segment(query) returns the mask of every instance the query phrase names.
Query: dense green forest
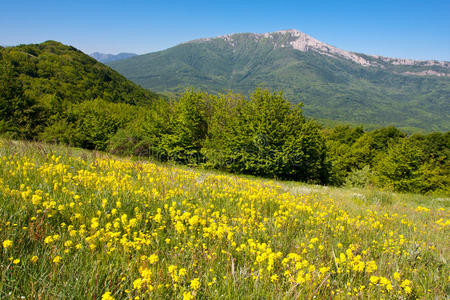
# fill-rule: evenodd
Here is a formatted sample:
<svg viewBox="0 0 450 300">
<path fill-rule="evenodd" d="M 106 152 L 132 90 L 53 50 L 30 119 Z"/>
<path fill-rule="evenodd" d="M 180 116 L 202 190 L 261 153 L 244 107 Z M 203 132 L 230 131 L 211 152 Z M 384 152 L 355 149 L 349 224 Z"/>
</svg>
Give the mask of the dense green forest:
<svg viewBox="0 0 450 300">
<path fill-rule="evenodd" d="M 69 119 L 74 121 L 74 116 L 82 111 L 85 106 L 84 101 L 104 101 L 137 105 L 149 105 L 157 95 L 136 85 L 118 73 L 78 50 L 73 47 L 52 41 L 48 41 L 41 44 L 23 45 L 12 47 L 0 48 L 0 130 L 14 137 L 20 137 L 30 139 L 45 138 L 46 134 L 54 135 L 55 131 L 62 130 L 61 120 Z"/>
<path fill-rule="evenodd" d="M 331 185 L 372 186 L 405 192 L 436 193 L 449 194 L 449 171 L 450 133 L 417 134 L 409 136 L 393 126 L 366 132 L 362 127 L 339 126 L 332 128 L 323 128 L 315 120 L 304 117 L 301 104 L 292 105 L 282 93 L 266 89 L 257 89 L 247 97 L 235 93 L 211 94 L 190 88 L 177 98 L 166 99 L 135 85 L 120 75 L 72 47 L 53 42 L 47 42 L 42 44 L 4 48 L 0 50 L 0 133 L 6 137 L 67 144 L 74 146 L 111 152 L 115 154 L 130 155 L 237 173 Z"/>
</svg>

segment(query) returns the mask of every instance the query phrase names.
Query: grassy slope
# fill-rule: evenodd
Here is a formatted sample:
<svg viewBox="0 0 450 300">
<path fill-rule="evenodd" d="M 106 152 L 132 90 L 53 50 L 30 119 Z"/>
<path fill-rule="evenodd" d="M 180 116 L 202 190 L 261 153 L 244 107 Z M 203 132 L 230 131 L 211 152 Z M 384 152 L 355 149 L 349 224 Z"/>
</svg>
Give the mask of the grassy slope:
<svg viewBox="0 0 450 300">
<path fill-rule="evenodd" d="M 430 297 L 444 298 L 449 288 L 448 248 L 449 200 L 430 196 L 395 194 L 374 190 L 340 189 L 230 175 L 119 158 L 100 153 L 58 146 L 2 140 L 0 148 L 0 243 L 10 239 L 14 244 L 0 253 L 1 276 L 0 295 L 39 297 L 85 297 L 87 290 L 94 299 L 108 291 L 118 298 L 136 296 L 177 298 L 184 294 L 198 297 L 253 298 L 272 298 L 316 296 L 320 298 L 359 296 L 366 298 L 377 298 L 384 294 L 387 298 Z M 29 260 L 34 256 L 39 259 L 34 263 Z M 53 261 L 59 255 L 61 262 Z M 397 271 L 401 280 L 395 279 Z"/>
<path fill-rule="evenodd" d="M 408 131 L 427 130 L 450 130 L 450 125 L 447 116 L 450 112 L 448 101 L 450 93 L 450 79 L 433 76 L 405 76 L 396 73 L 410 71 L 420 72 L 425 67 L 396 66 L 385 64 L 385 68 L 364 67 L 346 60 L 285 48 L 274 49 L 272 42 L 262 39 L 255 41 L 250 34 L 234 35 L 234 47 L 219 38 L 206 42 L 185 43 L 169 49 L 110 63 L 110 66 L 138 84 L 156 91 L 180 91 L 189 86 L 200 88 L 213 92 L 223 91 L 229 89 L 247 94 L 260 85 L 284 91 L 293 103 L 303 102 L 305 106 L 305 113 L 309 116 L 320 119 L 338 120 L 362 124 L 370 123 L 384 126 L 395 125 Z"/>
</svg>

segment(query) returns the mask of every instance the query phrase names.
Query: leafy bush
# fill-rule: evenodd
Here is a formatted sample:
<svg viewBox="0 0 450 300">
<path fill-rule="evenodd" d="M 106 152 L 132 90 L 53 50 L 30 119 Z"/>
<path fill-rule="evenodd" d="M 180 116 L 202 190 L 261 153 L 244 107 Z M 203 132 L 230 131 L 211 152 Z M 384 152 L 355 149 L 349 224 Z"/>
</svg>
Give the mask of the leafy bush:
<svg viewBox="0 0 450 300">
<path fill-rule="evenodd" d="M 206 93 L 195 91 L 192 87 L 184 93 L 174 105 L 173 129 L 164 134 L 161 139 L 161 146 L 166 152 L 170 159 L 182 163 L 197 164 L 203 160 L 203 156 L 201 152 L 202 146 L 208 132 L 207 114 L 209 102 L 214 98 Z"/>
<path fill-rule="evenodd" d="M 160 100 L 153 103 L 151 107 L 141 108 L 138 115 L 134 116 L 134 119 L 123 128 L 120 129 L 110 138 L 108 147 L 109 151 L 115 154 L 122 154 L 139 156 L 144 157 L 151 157 L 157 160 L 164 161 L 169 160 L 163 141 L 167 136 L 173 134 L 174 128 L 174 122 L 175 114 L 172 107 L 168 101 Z"/>
<path fill-rule="evenodd" d="M 345 179 L 345 185 L 351 187 L 355 187 L 364 188 L 368 186 L 371 182 L 371 178 L 372 176 L 370 168 L 367 164 L 366 166 L 365 166 L 361 169 L 357 169 L 350 173 Z"/>
<path fill-rule="evenodd" d="M 375 177 L 379 185 L 385 187 L 390 188 L 396 191 L 405 192 L 421 192 L 428 189 L 426 185 L 424 185 L 426 178 L 434 173 L 432 166 L 424 161 L 424 156 L 422 150 L 409 139 L 403 139 L 398 143 L 391 146 L 386 155 L 377 162 L 375 172 L 376 176 Z M 439 174 L 434 174 L 434 177 Z"/>
</svg>

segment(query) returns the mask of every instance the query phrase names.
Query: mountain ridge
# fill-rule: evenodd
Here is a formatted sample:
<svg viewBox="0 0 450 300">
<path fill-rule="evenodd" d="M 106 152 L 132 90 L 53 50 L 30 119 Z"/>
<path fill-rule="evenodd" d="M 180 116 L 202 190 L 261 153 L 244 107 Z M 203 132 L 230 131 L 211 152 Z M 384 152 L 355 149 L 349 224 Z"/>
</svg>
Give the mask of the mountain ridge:
<svg viewBox="0 0 450 300">
<path fill-rule="evenodd" d="M 437 66 L 448 68 L 450 68 L 450 61 L 435 60 L 431 59 L 425 60 L 418 60 L 406 58 L 398 58 L 379 55 L 367 54 L 344 50 L 329 44 L 320 41 L 307 34 L 295 29 L 289 29 L 265 33 L 240 33 L 230 34 L 208 38 L 204 38 L 196 39 L 182 43 L 182 44 L 203 42 L 207 42 L 216 39 L 222 39 L 232 41 L 233 36 L 244 34 L 254 35 L 259 38 L 273 38 L 274 34 L 289 35 L 297 38 L 287 43 L 283 43 L 280 47 L 285 47 L 290 46 L 294 49 L 302 51 L 315 51 L 327 55 L 338 55 L 364 66 L 383 66 L 375 61 L 368 60 L 364 57 L 368 57 L 396 65 L 414 65 Z M 450 76 L 450 74 L 446 74 L 445 76 Z M 434 74 L 426 74 L 429 75 L 436 75 Z M 279 47 L 280 45 L 275 45 Z"/>
<path fill-rule="evenodd" d="M 397 59 L 346 51 L 324 43 L 296 30 L 286 30 L 262 34 L 244 33 L 192 40 L 165 50 L 146 54 L 107 64 L 134 82 L 158 92 L 180 92 L 191 86 L 211 92 L 224 92 L 231 90 L 247 95 L 257 87 L 261 86 L 283 91 L 293 104 L 303 102 L 305 115 L 318 119 L 379 126 L 393 125 L 409 132 L 420 131 L 449 131 L 450 123 L 447 117 L 450 113 L 450 64 L 445 61 Z"/>
</svg>

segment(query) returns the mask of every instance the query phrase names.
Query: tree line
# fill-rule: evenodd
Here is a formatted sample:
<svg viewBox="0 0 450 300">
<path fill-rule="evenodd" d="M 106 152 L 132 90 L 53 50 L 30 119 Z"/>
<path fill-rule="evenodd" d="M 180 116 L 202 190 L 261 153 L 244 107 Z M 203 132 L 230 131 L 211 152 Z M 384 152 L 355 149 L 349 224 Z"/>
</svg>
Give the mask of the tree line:
<svg viewBox="0 0 450 300">
<path fill-rule="evenodd" d="M 31 100 L 17 82 L 0 80 L 0 131 L 4 136 L 36 140 L 110 152 L 116 154 L 137 156 L 242 174 L 339 186 L 345 185 L 363 187 L 371 185 L 396 191 L 407 192 L 449 194 L 449 153 L 450 137 L 449 133 L 416 134 L 409 136 L 394 127 L 389 127 L 366 131 L 361 127 L 339 126 L 332 128 L 322 128 L 316 121 L 303 117 L 301 105 L 291 105 L 282 93 L 264 89 L 256 89 L 248 98 L 231 92 L 217 95 L 190 89 L 176 99 L 156 99 L 143 105 L 132 103 L 116 103 L 98 98 L 87 101 L 66 103 L 63 110 L 53 106 L 48 108 Z"/>
</svg>

